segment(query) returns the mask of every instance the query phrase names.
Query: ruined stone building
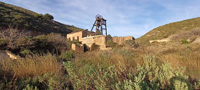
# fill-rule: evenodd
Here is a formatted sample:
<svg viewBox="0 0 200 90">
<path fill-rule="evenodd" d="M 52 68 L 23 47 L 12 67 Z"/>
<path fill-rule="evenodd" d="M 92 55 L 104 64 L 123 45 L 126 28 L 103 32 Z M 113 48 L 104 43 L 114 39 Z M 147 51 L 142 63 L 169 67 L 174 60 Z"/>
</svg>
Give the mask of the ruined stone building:
<svg viewBox="0 0 200 90">
<path fill-rule="evenodd" d="M 128 36 L 124 37 L 112 37 L 112 40 L 113 42 L 118 44 L 119 45 L 123 45 L 126 40 L 135 40 L 133 36 Z"/>
<path fill-rule="evenodd" d="M 88 30 L 82 30 L 84 31 L 75 32 L 67 34 L 67 39 L 72 41 L 75 40 L 76 40 L 82 43 L 83 44 L 79 45 L 72 44 L 72 50 L 74 50 L 78 52 L 80 52 L 84 51 L 84 48 L 88 47 L 87 49 L 91 51 L 98 49 L 102 49 L 101 50 L 106 48 L 106 36 L 102 35 L 96 35 L 92 32 L 86 31 Z"/>
<path fill-rule="evenodd" d="M 81 42 L 81 44 L 80 45 L 72 44 L 72 50 L 73 50 L 79 53 L 84 52 L 86 50 L 92 51 L 98 49 L 103 50 L 107 50 L 112 48 L 108 48 L 106 45 L 107 37 L 106 39 L 107 33 L 107 29 L 106 22 L 107 20 L 100 15 L 98 13 L 96 16 L 96 19 L 92 27 L 91 31 L 85 30 L 77 32 L 75 32 L 67 34 L 67 39 L 72 41 L 75 40 Z M 131 36 L 127 36 L 129 37 L 113 37 L 111 40 L 119 45 L 121 45 L 127 40 L 133 40 L 135 39 Z M 93 30 L 96 26 L 96 31 L 94 32 Z"/>
<path fill-rule="evenodd" d="M 107 48 L 106 45 L 106 36 L 102 35 L 94 35 L 96 36 L 91 36 L 82 38 L 82 44 L 87 45 L 88 46 L 90 51 L 97 50 L 95 49 L 105 50 Z"/>
<path fill-rule="evenodd" d="M 88 30 L 82 30 L 84 31 L 75 32 L 67 34 L 67 39 L 72 41 L 74 40 L 76 40 L 82 43 L 80 45 L 72 44 L 72 50 L 77 51 L 75 52 L 81 53 L 85 51 L 83 50 L 87 50 L 86 49 L 90 51 L 96 50 L 98 49 L 103 50 L 107 50 L 112 48 L 106 47 L 106 36 L 104 35 L 96 35 L 92 32 L 86 31 Z M 126 36 L 128 37 L 113 37 L 112 40 L 114 42 L 118 44 L 118 45 L 122 45 L 126 40 L 133 40 L 135 39 L 131 36 Z"/>
<path fill-rule="evenodd" d="M 87 37 L 88 33 L 87 35 L 88 31 L 86 30 L 82 30 L 84 31 L 75 32 L 67 34 L 67 39 L 71 40 L 71 41 L 75 40 L 79 41 L 83 41 L 82 40 L 83 37 Z"/>
</svg>

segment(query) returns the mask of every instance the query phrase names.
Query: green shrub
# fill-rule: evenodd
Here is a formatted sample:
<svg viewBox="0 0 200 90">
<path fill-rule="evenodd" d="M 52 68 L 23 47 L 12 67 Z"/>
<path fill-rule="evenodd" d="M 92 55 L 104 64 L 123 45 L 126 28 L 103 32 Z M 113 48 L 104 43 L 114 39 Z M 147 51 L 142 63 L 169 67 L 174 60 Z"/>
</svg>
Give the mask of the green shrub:
<svg viewBox="0 0 200 90">
<path fill-rule="evenodd" d="M 82 43 L 77 40 L 74 40 L 72 41 L 71 42 L 77 45 L 80 45 Z"/>
<path fill-rule="evenodd" d="M 22 90 L 39 90 L 36 86 L 34 87 L 31 85 L 27 84 L 27 86 Z"/>
<path fill-rule="evenodd" d="M 188 40 L 186 39 L 182 39 L 181 42 L 183 44 L 189 44 Z"/>
<path fill-rule="evenodd" d="M 70 61 L 71 62 L 63 63 L 65 68 L 68 72 L 69 77 L 70 81 L 73 85 L 73 88 L 76 89 L 96 89 L 100 90 L 111 89 L 113 88 L 114 90 L 114 86 L 117 79 L 118 81 L 117 73 L 114 68 L 114 66 L 111 66 L 105 70 L 104 70 L 97 66 L 97 67 L 92 65 L 90 66 L 89 67 L 83 74 L 84 76 L 82 78 L 78 76 L 76 72 L 76 68 L 72 62 Z"/>
<path fill-rule="evenodd" d="M 63 53 L 58 57 L 62 60 L 67 61 L 71 61 L 71 59 L 75 57 L 75 53 L 72 51 L 67 51 Z"/>
<path fill-rule="evenodd" d="M 48 52 L 60 54 L 63 52 L 65 52 L 65 51 L 70 49 L 70 47 L 68 43 L 70 42 L 68 41 L 64 38 L 64 37 L 59 34 L 58 34 L 50 33 L 52 34 L 44 35 L 40 35 L 36 37 L 33 38 L 34 42 L 35 40 L 34 46 L 35 44 L 35 49 L 45 53 L 46 52 Z"/>
<path fill-rule="evenodd" d="M 47 13 L 43 16 L 43 17 L 48 20 L 53 20 L 55 18 L 53 16 Z"/>
<path fill-rule="evenodd" d="M 73 89 L 70 87 L 71 85 L 69 81 L 67 76 L 65 75 L 59 76 L 54 74 L 46 73 L 47 74 L 35 76 L 23 78 L 14 78 L 14 77 L 12 78 L 16 80 L 13 80 L 8 79 L 4 80 L 0 80 L 0 89 L 3 90 L 65 90 L 65 89 L 69 90 Z M 3 77 L 5 78 L 5 76 Z"/>
<path fill-rule="evenodd" d="M 1 48 L 6 47 L 7 41 L 4 39 L 0 38 L 0 44 Z"/>
<path fill-rule="evenodd" d="M 38 20 L 40 21 L 43 20 L 43 15 L 41 14 L 34 14 L 34 17 Z"/>
<path fill-rule="evenodd" d="M 165 63 L 161 65 L 158 65 L 155 60 L 155 57 L 147 57 L 144 59 L 144 63 L 142 66 L 138 65 L 137 72 L 134 76 L 132 73 L 127 72 L 123 74 L 127 78 L 120 78 L 122 77 L 118 71 L 117 71 L 115 66 L 111 66 L 106 69 L 100 68 L 102 67 L 90 65 L 88 69 L 84 72 L 83 73 L 84 77 L 80 78 L 78 78 L 77 74 L 74 72 L 77 71 L 73 69 L 73 76 L 75 76 L 77 77 L 72 79 L 73 84 L 77 84 L 73 87 L 77 88 L 86 89 L 90 89 L 86 87 L 93 87 L 96 89 L 108 89 L 127 90 L 146 90 L 150 89 L 154 90 L 163 89 L 191 89 L 192 86 L 191 85 L 188 81 L 188 77 L 183 74 L 183 71 L 174 71 L 169 63 Z M 176 77 L 181 77 L 184 79 L 179 79 L 178 83 L 177 81 L 172 82 L 170 81 Z M 173 85 L 180 85 L 175 87 Z M 80 83 L 76 83 L 77 80 Z"/>
<path fill-rule="evenodd" d="M 126 46 L 136 48 L 139 46 L 135 41 L 136 40 L 126 40 L 124 44 L 124 46 Z"/>
<path fill-rule="evenodd" d="M 173 90 L 192 90 L 193 89 L 192 85 L 189 81 L 189 80 L 179 76 L 175 76 L 177 77 L 173 77 L 171 80 L 171 85 Z"/>
<path fill-rule="evenodd" d="M 111 47 L 113 48 L 117 46 L 117 43 L 115 43 L 111 40 L 107 40 L 106 42 L 106 46 Z"/>
<path fill-rule="evenodd" d="M 23 49 L 25 50 L 21 50 L 20 53 L 21 55 L 25 56 L 29 54 L 31 54 L 31 50 L 27 49 Z"/>
<path fill-rule="evenodd" d="M 194 88 L 196 89 L 200 89 L 200 80 L 195 82 L 194 83 Z"/>
</svg>

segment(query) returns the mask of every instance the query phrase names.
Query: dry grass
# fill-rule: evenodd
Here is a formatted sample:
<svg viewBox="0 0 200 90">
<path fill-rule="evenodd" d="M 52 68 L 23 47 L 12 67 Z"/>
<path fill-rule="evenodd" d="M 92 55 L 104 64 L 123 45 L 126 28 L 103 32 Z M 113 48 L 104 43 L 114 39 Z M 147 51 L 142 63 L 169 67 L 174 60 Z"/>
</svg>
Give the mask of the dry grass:
<svg viewBox="0 0 200 90">
<path fill-rule="evenodd" d="M 171 23 L 158 27 L 152 30 L 146 34 L 141 37 L 137 39 L 137 42 L 140 44 L 149 44 L 149 40 L 158 40 L 169 37 L 170 36 L 174 34 L 177 34 L 183 31 L 188 31 L 192 30 L 196 28 L 199 28 L 200 24 L 200 18 L 198 17 L 199 18 L 195 18 L 182 21 Z"/>
<path fill-rule="evenodd" d="M 57 75 L 59 75 L 61 72 L 62 65 L 59 63 L 58 62 L 55 56 L 51 55 L 52 54 L 49 54 L 45 55 L 41 55 L 43 56 L 36 55 L 32 56 L 28 56 L 25 58 L 18 59 L 14 61 L 12 60 L 3 60 L 1 61 L 2 69 L 5 71 L 10 72 L 14 75 L 18 77 L 25 77 L 41 75 L 47 73 L 53 73 Z"/>
<path fill-rule="evenodd" d="M 186 53 L 189 55 L 183 56 L 179 54 L 181 53 L 163 55 L 160 57 L 161 60 L 166 61 L 172 64 L 173 68 L 186 67 L 186 74 L 192 77 L 193 78 L 200 79 L 199 74 L 200 76 L 200 56 L 199 54 L 200 52 L 197 53 L 197 52 L 191 54 L 188 52 L 182 52 L 186 54 Z"/>
<path fill-rule="evenodd" d="M 185 45 L 178 43 L 170 43 L 166 44 L 162 44 L 152 45 L 145 48 L 145 49 L 148 53 L 149 54 L 156 55 L 158 59 L 164 62 L 169 62 L 172 66 L 174 69 L 182 67 L 185 67 L 186 69 L 186 74 L 196 79 L 200 79 L 199 74 L 200 76 L 200 48 L 198 44 L 189 44 Z"/>
<path fill-rule="evenodd" d="M 74 63 L 74 64 L 79 70 L 77 71 L 81 76 L 82 72 L 83 72 L 88 69 L 89 66 L 86 65 L 95 65 L 93 66 L 103 68 L 105 69 L 111 66 L 115 66 L 115 69 L 116 67 L 118 73 L 132 72 L 134 73 L 136 72 L 137 64 L 141 64 L 142 62 L 143 56 L 142 51 L 132 50 L 129 48 L 119 48 L 115 49 L 107 51 L 95 51 L 89 52 L 82 54 L 81 54 L 75 58 Z"/>
<path fill-rule="evenodd" d="M 183 31 L 177 34 L 171 36 L 171 40 L 175 41 L 179 41 L 183 39 L 190 39 L 191 41 L 191 42 L 195 40 L 196 38 L 200 36 L 200 28 L 195 28 L 189 31 Z"/>
<path fill-rule="evenodd" d="M 157 58 L 162 61 L 171 63 L 172 67 L 176 69 L 177 68 L 181 67 L 185 67 L 186 69 L 186 74 L 196 79 L 200 79 L 199 74 L 200 76 L 200 47 L 199 45 L 189 44 L 192 42 L 198 37 L 200 36 L 200 26 L 199 28 L 200 22 L 200 18 L 198 17 L 199 18 L 195 18 L 173 23 L 167 24 L 154 29 L 136 40 L 138 42 L 142 45 L 143 49 L 143 50 L 147 53 L 142 55 L 156 55 Z M 170 38 L 172 41 L 168 43 L 155 43 L 151 44 L 150 45 L 149 40 L 157 40 L 162 39 L 164 38 Z"/>
</svg>

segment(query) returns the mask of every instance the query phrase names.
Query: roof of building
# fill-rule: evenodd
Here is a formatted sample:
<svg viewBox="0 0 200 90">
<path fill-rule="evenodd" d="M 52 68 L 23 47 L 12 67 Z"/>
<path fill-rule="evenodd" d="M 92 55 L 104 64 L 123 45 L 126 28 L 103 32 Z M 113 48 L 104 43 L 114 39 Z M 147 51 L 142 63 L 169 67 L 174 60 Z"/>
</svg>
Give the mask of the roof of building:
<svg viewBox="0 0 200 90">
<path fill-rule="evenodd" d="M 86 31 L 88 30 L 83 30 L 81 31 L 68 33 L 67 35 L 77 33 L 85 31 Z"/>
<path fill-rule="evenodd" d="M 91 38 L 103 36 L 105 37 L 105 35 L 97 35 L 93 36 L 88 36 L 81 39 L 84 39 Z"/>
</svg>

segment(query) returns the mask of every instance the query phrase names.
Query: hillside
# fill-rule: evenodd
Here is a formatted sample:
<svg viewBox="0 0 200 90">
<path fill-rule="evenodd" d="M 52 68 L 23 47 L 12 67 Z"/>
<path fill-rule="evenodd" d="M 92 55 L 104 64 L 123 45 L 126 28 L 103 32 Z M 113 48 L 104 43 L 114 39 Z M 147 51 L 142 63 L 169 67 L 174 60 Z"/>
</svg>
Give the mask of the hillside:
<svg viewBox="0 0 200 90">
<path fill-rule="evenodd" d="M 174 68 L 184 67 L 186 68 L 186 72 L 185 73 L 191 77 L 194 78 L 200 79 L 199 75 L 200 73 L 199 61 L 200 55 L 200 46 L 199 48 L 200 42 L 200 17 L 197 18 L 195 18 L 181 21 L 167 24 L 156 28 L 147 33 L 141 37 L 137 39 L 137 43 L 138 42 L 140 46 L 140 50 L 141 50 L 147 53 L 145 54 L 151 55 L 155 55 L 159 60 L 170 63 L 173 67 Z"/>
<path fill-rule="evenodd" d="M 48 13 L 44 15 L 40 14 L 34 12 L 23 8 L 8 4 L 1 2 L 0 3 L 0 29 L 5 28 L 6 28 L 10 27 L 19 29 L 23 30 L 27 30 L 35 32 L 46 33 L 52 33 L 50 32 L 58 33 L 62 33 L 60 34 L 65 35 L 67 33 L 73 32 L 74 31 L 78 31 L 82 30 L 82 29 L 69 25 L 67 25 L 57 22 L 53 20 L 53 16 L 49 14 Z"/>
<path fill-rule="evenodd" d="M 187 31 L 193 30 L 194 29 L 200 27 L 200 17 L 196 18 L 195 18 L 182 21 L 172 23 L 161 26 L 154 29 L 147 33 L 141 37 L 136 40 L 141 44 L 148 44 L 149 42 L 149 40 L 155 40 L 160 39 L 167 38 L 172 35 L 180 33 Z"/>
</svg>

